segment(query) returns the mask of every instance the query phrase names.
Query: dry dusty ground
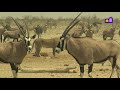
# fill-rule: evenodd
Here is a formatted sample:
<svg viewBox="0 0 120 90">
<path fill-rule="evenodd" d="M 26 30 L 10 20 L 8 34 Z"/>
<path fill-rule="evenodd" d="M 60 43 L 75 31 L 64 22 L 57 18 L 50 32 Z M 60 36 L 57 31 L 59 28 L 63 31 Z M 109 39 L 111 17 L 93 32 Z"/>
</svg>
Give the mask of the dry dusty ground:
<svg viewBox="0 0 120 90">
<path fill-rule="evenodd" d="M 65 51 L 63 52 L 55 57 L 53 57 L 51 52 L 48 52 L 49 56 L 45 57 L 41 56 L 43 57 L 35 57 L 31 55 L 33 54 L 28 54 L 24 59 L 23 64 L 22 62 L 21 66 L 24 70 L 23 72 L 19 72 L 18 74 L 18 78 L 80 78 L 79 66 L 76 62 L 73 57 L 71 57 L 68 53 L 67 55 L 67 51 Z M 101 64 L 94 64 L 93 73 L 93 77 L 96 78 L 108 78 L 110 76 L 111 68 L 109 61 L 108 63 L 107 61 L 103 67 Z M 13 77 L 12 74 L 10 67 L 10 65 L 8 64 L 2 64 L 1 62 L 0 67 L 1 67 L 0 70 L 0 78 L 11 78 Z M 84 78 L 88 78 L 87 73 L 87 64 L 85 67 L 85 74 Z M 67 70 L 67 68 L 72 68 L 74 69 Z M 116 77 L 116 74 L 115 74 L 113 78 Z M 45 50 L 44 48 L 45 52 L 47 49 Z M 51 51 L 50 48 L 49 51 Z"/>
<path fill-rule="evenodd" d="M 73 57 L 68 54 L 67 51 L 61 52 L 61 53 L 56 55 L 56 57 L 53 57 L 52 53 L 52 49 L 48 49 L 44 48 L 43 50 L 42 48 L 42 53 L 47 53 L 48 55 L 49 56 L 35 57 L 33 55 L 33 51 L 32 53 L 27 55 L 24 59 L 22 65 L 21 63 L 21 67 L 25 70 L 23 71 L 18 73 L 18 78 L 80 78 L 79 66 L 76 62 Z M 109 78 L 111 71 L 111 66 L 109 62 L 107 61 L 103 67 L 101 64 L 94 64 L 93 71 L 93 77 L 96 78 Z M 11 78 L 13 77 L 10 66 L 9 64 L 0 63 L 0 78 Z M 53 32 L 52 29 L 49 34 L 50 35 L 44 35 L 43 37 L 51 38 L 53 36 L 53 37 L 58 36 L 61 34 L 60 30 L 56 30 L 56 34 L 53 35 L 54 30 Z M 87 64 L 85 67 L 85 73 L 84 78 L 88 78 L 87 71 Z M 95 35 L 97 36 L 93 36 L 97 39 L 102 39 L 102 36 L 100 35 Z M 119 40 L 119 35 L 118 37 L 116 34 L 115 39 Z M 116 78 L 117 77 L 115 73 L 113 77 L 114 78 Z M 69 68 L 74 68 L 69 70 L 68 70 Z M 63 28 L 62 30 L 64 30 Z"/>
</svg>

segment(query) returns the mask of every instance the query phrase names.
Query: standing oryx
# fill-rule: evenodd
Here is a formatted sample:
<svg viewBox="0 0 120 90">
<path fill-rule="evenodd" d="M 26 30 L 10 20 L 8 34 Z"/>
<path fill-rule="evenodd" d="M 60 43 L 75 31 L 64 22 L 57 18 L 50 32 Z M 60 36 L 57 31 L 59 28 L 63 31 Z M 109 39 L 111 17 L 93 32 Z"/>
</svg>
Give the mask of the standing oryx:
<svg viewBox="0 0 120 90">
<path fill-rule="evenodd" d="M 117 25 L 117 22 L 115 28 L 112 23 L 113 28 L 112 26 L 112 28 L 108 30 L 104 30 L 103 33 L 103 40 L 106 40 L 108 36 L 109 38 L 110 36 L 111 41 L 112 40 L 115 34 L 115 30 Z"/>
<path fill-rule="evenodd" d="M 38 35 L 38 39 L 43 32 L 46 33 L 47 28 L 47 24 L 44 25 L 46 26 L 41 26 L 37 25 L 37 28 L 36 26 L 34 31 L 36 31 L 34 32 Z"/>
<path fill-rule="evenodd" d="M 22 28 L 20 28 L 20 26 L 18 22 L 16 21 L 11 17 L 14 21 L 18 27 L 21 32 L 23 36 L 22 40 L 19 42 L 12 42 L 4 43 L 0 43 L 0 61 L 4 62 L 5 63 L 9 63 L 11 67 L 14 78 L 18 77 L 17 76 L 18 71 L 18 67 L 22 62 L 27 53 L 27 50 L 29 53 L 32 48 L 31 44 L 30 43 L 31 39 L 35 38 L 34 36 L 30 38 L 29 31 L 30 30 L 26 29 L 27 34 L 24 33 Z"/>
<path fill-rule="evenodd" d="M 3 33 L 4 39 L 3 40 L 5 43 L 6 38 L 10 38 L 13 39 L 13 43 L 14 42 L 16 38 L 17 42 L 18 42 L 19 37 L 20 38 L 21 33 L 19 29 L 15 28 L 11 28 L 10 30 L 8 29 Z M 19 25 L 22 30 L 23 28 L 23 32 L 26 33 L 23 27 L 24 26 Z"/>
<path fill-rule="evenodd" d="M 88 21 L 87 30 L 85 32 L 86 37 L 93 38 L 94 31 L 92 29 L 93 26 L 89 24 L 91 23 Z"/>
<path fill-rule="evenodd" d="M 4 25 L 2 22 L 1 24 L 5 30 L 9 31 L 13 31 L 17 29 L 16 28 L 12 28 L 9 24 Z"/>
<path fill-rule="evenodd" d="M 16 39 L 18 43 L 18 39 L 19 39 L 21 34 L 19 30 L 15 30 L 13 31 L 5 31 L 3 34 L 4 37 L 3 41 L 5 42 L 6 38 L 12 38 L 13 40 L 14 43 L 15 39 Z"/>
<path fill-rule="evenodd" d="M 89 24 L 89 21 L 87 27 L 86 25 L 87 29 L 85 31 L 85 25 L 83 24 L 79 24 L 81 25 L 81 29 L 79 28 L 80 29 L 75 29 L 71 36 L 74 38 L 78 38 L 78 37 L 82 36 L 83 32 L 87 38 L 88 37 L 93 38 L 94 31 L 90 28 L 92 28 L 92 25 Z"/>
<path fill-rule="evenodd" d="M 59 54 L 59 52 L 64 50 L 65 49 L 67 50 L 70 55 L 72 55 L 80 66 L 80 72 L 81 72 L 80 76 L 83 77 L 84 75 L 84 65 L 88 64 L 88 73 L 89 77 L 92 77 L 92 73 L 93 63 L 99 63 L 105 61 L 109 59 L 112 59 L 113 60 L 112 67 L 112 72 L 110 76 L 111 78 L 115 69 L 117 72 L 117 76 L 119 77 L 119 67 L 118 63 L 120 60 L 120 44 L 119 44 L 115 41 L 112 40 L 108 41 L 98 41 L 94 39 L 85 37 L 77 38 L 72 38 L 72 37 L 70 38 L 66 36 L 71 29 L 75 24 L 79 22 L 79 20 L 77 21 L 76 22 L 77 18 L 82 14 L 79 14 L 70 24 L 65 30 L 61 37 L 60 38 L 59 44 L 57 45 L 56 52 L 58 52 Z M 116 69 L 115 68 L 116 66 Z"/>
</svg>

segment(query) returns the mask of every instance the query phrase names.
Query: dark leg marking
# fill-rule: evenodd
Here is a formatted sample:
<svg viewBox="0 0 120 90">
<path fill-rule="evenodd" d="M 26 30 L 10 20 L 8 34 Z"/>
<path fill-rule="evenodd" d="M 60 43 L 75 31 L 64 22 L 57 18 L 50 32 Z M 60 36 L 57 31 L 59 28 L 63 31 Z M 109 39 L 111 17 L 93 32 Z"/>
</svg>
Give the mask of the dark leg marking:
<svg viewBox="0 0 120 90">
<path fill-rule="evenodd" d="M 53 54 L 55 57 L 55 48 L 53 48 Z"/>
<path fill-rule="evenodd" d="M 5 41 L 7 37 L 8 36 L 5 36 L 3 41 L 5 42 Z"/>
<path fill-rule="evenodd" d="M 1 44 L 2 42 L 2 34 L 1 36 Z"/>
<path fill-rule="evenodd" d="M 16 64 L 12 63 L 10 63 L 10 65 L 13 71 L 14 70 L 15 70 L 17 74 L 18 70 L 18 66 L 17 68 Z"/>
<path fill-rule="evenodd" d="M 89 64 L 91 65 L 88 65 L 88 75 L 91 79 L 92 77 L 92 72 L 93 64 Z"/>
<path fill-rule="evenodd" d="M 14 78 L 17 78 L 18 68 L 16 64 L 14 63 L 10 63 L 10 64 Z"/>
<path fill-rule="evenodd" d="M 83 78 L 84 74 L 84 65 L 82 64 L 80 64 L 80 77 Z"/>
<path fill-rule="evenodd" d="M 117 58 L 113 57 L 112 69 L 112 71 L 110 77 L 111 78 L 112 77 L 115 70 L 116 63 L 116 59 Z"/>
</svg>

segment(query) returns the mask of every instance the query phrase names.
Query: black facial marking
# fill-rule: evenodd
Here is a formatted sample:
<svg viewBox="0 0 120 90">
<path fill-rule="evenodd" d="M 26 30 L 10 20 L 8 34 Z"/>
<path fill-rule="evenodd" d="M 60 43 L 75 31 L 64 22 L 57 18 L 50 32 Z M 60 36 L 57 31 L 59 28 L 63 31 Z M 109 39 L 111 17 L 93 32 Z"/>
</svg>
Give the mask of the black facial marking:
<svg viewBox="0 0 120 90">
<path fill-rule="evenodd" d="M 28 47 L 30 45 L 30 41 L 28 41 L 27 43 Z"/>
<path fill-rule="evenodd" d="M 63 40 L 59 42 L 57 46 L 57 47 L 61 49 L 61 51 L 63 51 L 64 45 L 64 40 Z M 61 39 L 61 38 L 60 37 L 60 39 Z"/>
<path fill-rule="evenodd" d="M 27 50 L 27 51 L 31 49 L 27 47 L 30 46 L 30 41 L 25 39 L 25 46 Z M 30 39 L 28 37 L 25 38 Z"/>
</svg>

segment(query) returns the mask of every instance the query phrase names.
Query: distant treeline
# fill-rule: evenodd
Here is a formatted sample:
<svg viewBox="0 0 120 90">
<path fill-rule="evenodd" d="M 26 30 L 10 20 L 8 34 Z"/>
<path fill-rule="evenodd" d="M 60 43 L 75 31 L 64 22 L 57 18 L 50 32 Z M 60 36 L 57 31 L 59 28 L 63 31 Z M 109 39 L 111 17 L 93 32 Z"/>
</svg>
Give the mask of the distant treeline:
<svg viewBox="0 0 120 90">
<path fill-rule="evenodd" d="M 58 19 L 50 18 L 46 18 L 43 16 L 39 17 L 35 16 L 24 16 L 21 18 L 17 17 L 19 18 L 15 18 L 16 20 L 22 24 L 24 23 L 22 23 L 23 19 L 26 20 L 27 23 L 31 25 L 38 23 L 43 24 L 48 23 L 46 22 L 53 23 L 51 22 L 58 23 L 64 23 L 62 22 L 67 23 L 68 23 L 72 21 L 74 19 L 72 18 L 67 18 L 59 17 Z M 89 17 L 91 16 L 85 17 L 84 16 L 80 17 L 80 18 L 82 22 L 88 22 L 89 20 L 90 23 L 99 22 L 103 23 L 105 21 L 102 19 L 96 17 L 98 16 L 92 15 L 94 16 Z M 0 24 L 7 24 L 12 25 L 13 23 L 12 19 L 8 16 L 9 17 L 3 18 L 0 19 Z M 116 19 L 113 20 L 119 22 L 120 22 L 120 21 L 117 17 Z"/>
</svg>

